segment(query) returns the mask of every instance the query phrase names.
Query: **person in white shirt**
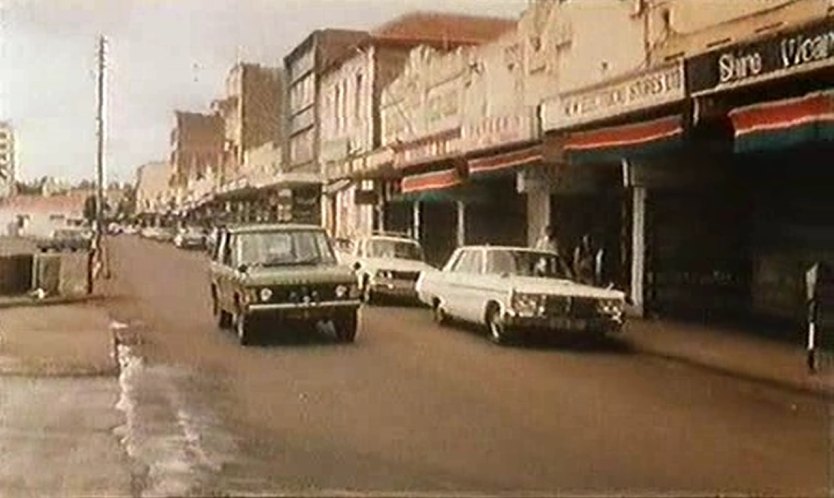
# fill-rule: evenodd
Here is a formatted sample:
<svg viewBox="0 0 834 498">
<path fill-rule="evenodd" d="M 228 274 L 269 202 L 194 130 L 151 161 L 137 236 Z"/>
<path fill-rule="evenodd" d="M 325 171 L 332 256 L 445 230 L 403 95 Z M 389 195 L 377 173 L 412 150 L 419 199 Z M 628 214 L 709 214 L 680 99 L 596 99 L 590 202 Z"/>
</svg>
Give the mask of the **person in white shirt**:
<svg viewBox="0 0 834 498">
<path fill-rule="evenodd" d="M 544 229 L 541 236 L 537 241 L 534 248 L 537 250 L 553 252 L 559 254 L 559 246 L 556 234 L 556 229 L 554 225 L 547 225 Z"/>
</svg>

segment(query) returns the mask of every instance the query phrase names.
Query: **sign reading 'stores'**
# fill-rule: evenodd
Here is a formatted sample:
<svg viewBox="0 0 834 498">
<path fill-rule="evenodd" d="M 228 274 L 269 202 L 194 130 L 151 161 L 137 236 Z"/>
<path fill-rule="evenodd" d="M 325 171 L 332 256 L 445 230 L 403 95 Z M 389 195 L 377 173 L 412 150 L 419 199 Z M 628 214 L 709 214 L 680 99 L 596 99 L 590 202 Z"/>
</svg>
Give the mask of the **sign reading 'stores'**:
<svg viewBox="0 0 834 498">
<path fill-rule="evenodd" d="M 695 94 L 726 89 L 811 70 L 821 67 L 834 65 L 834 18 L 829 18 L 822 22 L 760 40 L 755 42 L 715 51 L 693 58 L 686 63 L 687 82 L 690 93 Z"/>
<path fill-rule="evenodd" d="M 564 93 L 553 99 L 545 101 L 542 105 L 542 125 L 544 130 L 548 131 L 565 129 L 602 120 L 629 113 L 682 101 L 685 97 L 683 65 L 676 63 L 609 81 L 583 89 Z"/>
</svg>

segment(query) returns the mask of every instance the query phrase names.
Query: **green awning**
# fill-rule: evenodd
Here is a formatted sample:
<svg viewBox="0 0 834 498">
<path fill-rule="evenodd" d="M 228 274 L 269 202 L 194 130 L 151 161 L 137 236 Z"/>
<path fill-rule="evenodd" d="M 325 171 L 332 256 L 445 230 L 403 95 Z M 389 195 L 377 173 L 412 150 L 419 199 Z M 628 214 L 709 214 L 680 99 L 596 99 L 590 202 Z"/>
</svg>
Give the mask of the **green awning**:
<svg viewBox="0 0 834 498">
<path fill-rule="evenodd" d="M 834 91 L 812 93 L 803 97 L 753 105 L 736 109 L 729 113 L 735 129 L 734 152 L 741 153 L 774 150 L 821 142 L 834 142 Z"/>
</svg>

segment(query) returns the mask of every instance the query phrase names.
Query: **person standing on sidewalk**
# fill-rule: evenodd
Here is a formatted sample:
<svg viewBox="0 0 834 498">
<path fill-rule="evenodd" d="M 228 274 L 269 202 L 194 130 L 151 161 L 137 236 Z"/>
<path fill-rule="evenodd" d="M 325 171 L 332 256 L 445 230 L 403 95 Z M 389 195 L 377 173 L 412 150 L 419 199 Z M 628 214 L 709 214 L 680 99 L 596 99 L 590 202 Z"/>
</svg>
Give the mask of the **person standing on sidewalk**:
<svg viewBox="0 0 834 498">
<path fill-rule="evenodd" d="M 559 254 L 559 245 L 556 234 L 556 227 L 550 223 L 544 229 L 541 235 L 533 248 L 540 251 L 547 251 Z"/>
<path fill-rule="evenodd" d="M 582 238 L 580 244 L 575 248 L 573 256 L 573 268 L 575 276 L 580 283 L 591 285 L 595 284 L 595 276 L 596 272 L 595 263 L 595 254 L 592 243 L 590 234 L 585 234 Z"/>
<path fill-rule="evenodd" d="M 831 298 L 829 289 L 834 287 L 834 278 L 828 265 L 822 262 L 817 262 L 806 271 L 806 282 L 808 317 L 807 343 L 807 356 L 806 361 L 809 372 L 816 373 L 818 369 L 817 352 L 820 341 L 820 326 L 826 323 L 824 313 L 833 304 L 828 302 Z"/>
</svg>

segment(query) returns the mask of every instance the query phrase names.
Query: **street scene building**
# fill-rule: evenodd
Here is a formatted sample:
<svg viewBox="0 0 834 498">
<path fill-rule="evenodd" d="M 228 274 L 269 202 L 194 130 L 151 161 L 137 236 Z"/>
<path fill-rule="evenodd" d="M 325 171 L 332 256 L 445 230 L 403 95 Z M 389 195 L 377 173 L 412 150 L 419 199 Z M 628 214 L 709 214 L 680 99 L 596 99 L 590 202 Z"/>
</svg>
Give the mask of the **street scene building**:
<svg viewBox="0 0 834 498">
<path fill-rule="evenodd" d="M 17 179 L 15 164 L 15 148 L 14 131 L 11 125 L 5 122 L 0 122 L 0 198 L 5 198 L 15 193 L 15 183 Z"/>
<path fill-rule="evenodd" d="M 103 37 L 98 55 L 97 181 L 64 182 L 51 176 L 21 182 L 14 130 L 37 130 L 37 111 L 61 107 L 30 104 L 32 117 L 0 115 L 0 154 L 0 394 L 0 444 L 12 456 L 0 468 L 0 495 L 561 496 L 831 496 L 831 398 L 834 391 L 834 8 L 833 0 L 448 0 L 448 13 L 373 0 L 344 7 L 247 1 L 232 7 L 153 7 L 127 0 L 160 34 L 158 47 L 124 29 L 107 62 Z M 149 49 L 184 88 L 162 88 L 131 65 L 132 44 Z M 109 150 L 140 152 L 130 185 L 104 185 L 104 167 L 125 168 Z M 70 14 L 11 9 L 43 29 Z M 64 454 L 74 454 L 65 469 L 32 476 L 36 462 Z M 158 49 L 170 44 L 195 61 L 186 69 Z M 169 34 L 171 14 L 190 16 L 192 28 Z M 117 119 L 103 127 L 111 98 Z M 139 120 L 133 101 L 149 106 Z M 91 7 L 91 17 L 111 17 Z"/>
</svg>

